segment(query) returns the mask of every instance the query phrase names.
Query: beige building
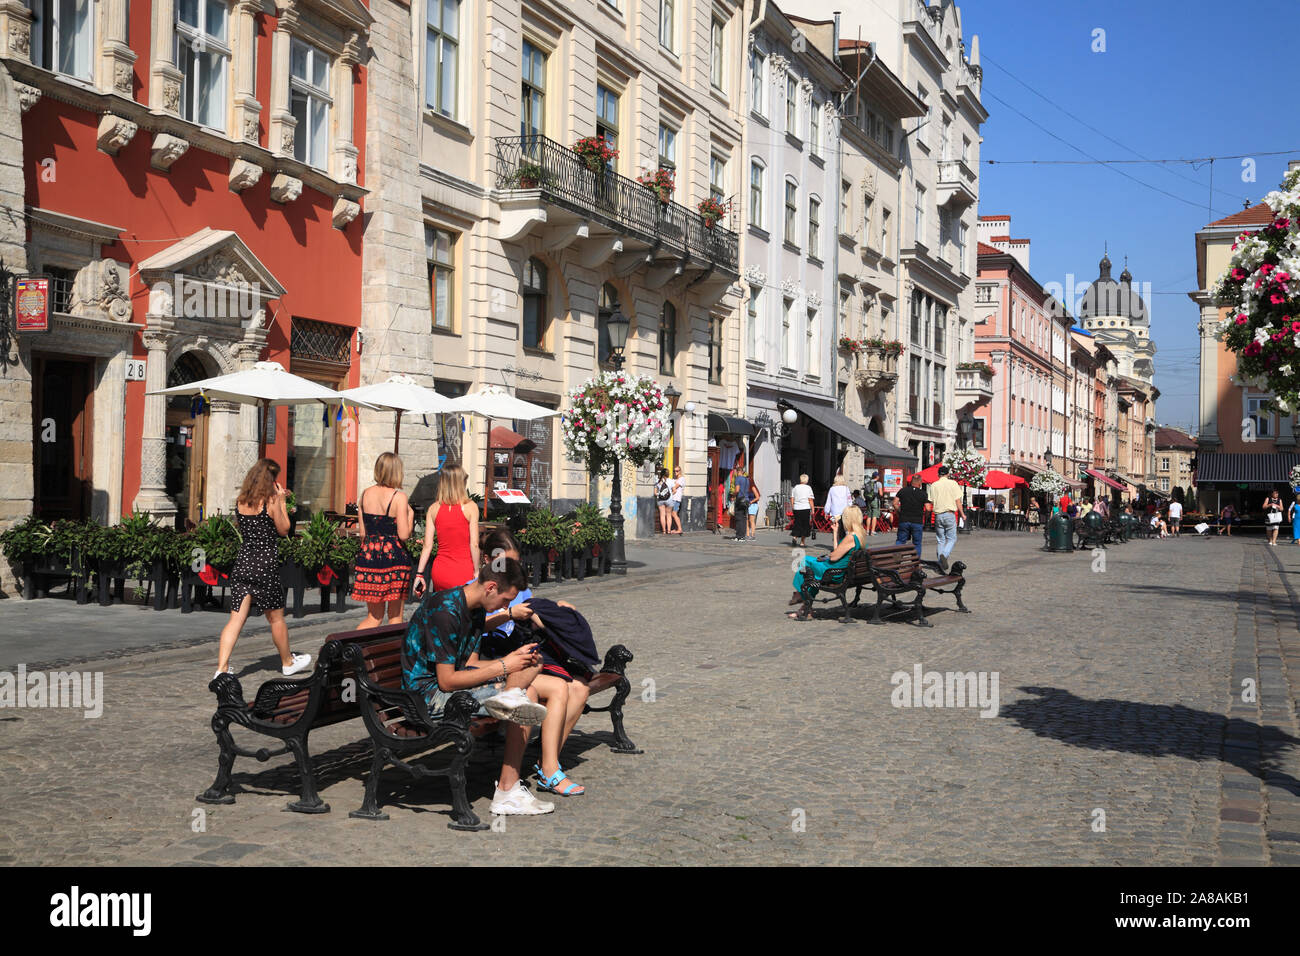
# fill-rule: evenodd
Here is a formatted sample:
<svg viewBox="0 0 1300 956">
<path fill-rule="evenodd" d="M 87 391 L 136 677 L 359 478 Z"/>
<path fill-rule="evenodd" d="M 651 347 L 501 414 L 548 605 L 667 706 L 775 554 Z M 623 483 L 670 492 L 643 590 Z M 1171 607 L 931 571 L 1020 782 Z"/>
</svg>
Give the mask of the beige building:
<svg viewBox="0 0 1300 956">
<path fill-rule="evenodd" d="M 560 409 L 567 393 L 608 364 L 607 318 L 620 311 L 631 319 L 626 367 L 681 392 L 671 455 L 688 472 L 686 526 L 704 525 L 707 413 L 740 409 L 736 364 L 722 358 L 737 349 L 738 239 L 725 219 L 710 229 L 696 207 L 711 196 L 727 204 L 738 191 L 744 29 L 738 4 L 725 1 L 699 5 L 653 0 L 417 0 L 410 7 L 382 4 L 374 12 L 367 161 L 371 218 L 365 244 L 365 381 L 407 371 L 448 395 L 495 384 L 526 400 Z M 559 511 L 589 497 L 588 476 L 564 456 L 557 417 L 517 426 L 536 446 L 525 478 L 531 500 Z M 476 490 L 485 487 L 486 421 L 448 416 L 430 426 L 438 432 L 438 459 L 418 451 L 433 444 L 412 442 L 412 478 L 447 461 L 462 461 Z M 653 529 L 648 482 L 628 471 L 623 484 L 629 535 Z M 581 138 L 599 136 L 619 153 L 608 167 L 592 169 L 572 149 Z M 636 177 L 660 169 L 672 177 L 671 203 L 638 182 Z M 390 444 L 382 426 L 364 430 L 363 463 Z"/>
</svg>

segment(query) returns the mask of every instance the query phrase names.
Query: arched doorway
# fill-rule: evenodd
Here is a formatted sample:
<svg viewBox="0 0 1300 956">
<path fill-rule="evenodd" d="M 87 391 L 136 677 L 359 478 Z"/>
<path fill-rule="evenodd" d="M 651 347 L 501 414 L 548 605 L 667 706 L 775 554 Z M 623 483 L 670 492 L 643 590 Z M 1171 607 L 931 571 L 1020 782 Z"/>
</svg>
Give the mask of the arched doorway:
<svg viewBox="0 0 1300 956">
<path fill-rule="evenodd" d="M 168 399 L 166 413 L 166 493 L 177 504 L 176 526 L 181 530 L 199 524 L 205 518 L 204 505 L 206 492 L 207 444 L 209 410 L 201 400 L 187 396 L 172 396 Z M 176 359 L 168 375 L 167 387 L 183 385 L 211 377 L 216 373 L 207 368 L 197 352 L 186 351 Z"/>
</svg>

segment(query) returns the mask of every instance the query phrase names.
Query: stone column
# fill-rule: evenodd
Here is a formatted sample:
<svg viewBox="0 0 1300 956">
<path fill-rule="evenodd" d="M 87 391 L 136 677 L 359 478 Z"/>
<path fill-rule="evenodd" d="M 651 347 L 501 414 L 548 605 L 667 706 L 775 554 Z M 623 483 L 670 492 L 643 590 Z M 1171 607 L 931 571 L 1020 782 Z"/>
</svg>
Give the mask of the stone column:
<svg viewBox="0 0 1300 956">
<path fill-rule="evenodd" d="M 354 32 L 350 36 L 337 60 L 334 99 L 335 118 L 334 127 L 335 134 L 331 162 L 331 171 L 335 179 L 350 183 L 356 183 L 358 149 L 353 142 L 354 100 L 353 69 L 360 61 L 363 43 L 359 34 Z"/>
<path fill-rule="evenodd" d="M 235 491 L 242 478 L 258 459 L 259 443 L 259 424 L 260 406 L 241 405 L 234 457 L 236 478 Z M 259 311 L 240 342 L 231 348 L 239 370 L 249 369 L 260 360 L 266 344 L 267 332 L 262 326 L 265 318 L 265 311 Z"/>
<path fill-rule="evenodd" d="M 278 8 L 279 21 L 272 39 L 272 75 L 270 117 L 270 134 L 267 147 L 274 155 L 293 157 L 296 121 L 290 111 L 289 81 L 291 60 L 291 36 L 300 21 L 296 0 L 287 0 L 284 6 Z"/>
<path fill-rule="evenodd" d="M 128 27 L 128 0 L 101 0 L 104 6 L 103 33 L 97 56 L 97 78 L 99 88 L 130 99 L 134 99 L 133 69 L 137 54 L 127 45 Z"/>
<path fill-rule="evenodd" d="M 165 492 L 166 468 L 166 399 L 163 395 L 146 394 L 141 446 L 141 479 L 139 491 L 133 505 L 133 510 L 147 513 L 164 522 L 176 516 L 176 504 Z M 151 292 L 150 312 L 147 316 L 147 325 L 142 337 L 148 352 L 146 374 L 146 393 L 157 391 L 166 387 L 169 347 L 175 335 L 175 325 L 169 309 L 163 309 L 170 301 L 169 293 L 159 292 L 156 285 Z"/>
<path fill-rule="evenodd" d="M 235 14 L 231 32 L 236 36 L 235 53 L 235 94 L 233 102 L 234 120 L 231 132 L 235 138 L 255 144 L 259 142 L 259 128 L 261 105 L 254 95 L 255 88 L 254 49 L 256 41 L 256 15 L 260 9 L 260 4 L 255 0 L 238 0 L 234 9 Z"/>
<path fill-rule="evenodd" d="M 174 0 L 154 0 L 153 56 L 150 71 L 149 105 L 153 109 L 179 115 L 182 74 L 174 64 L 175 7 Z"/>
<path fill-rule="evenodd" d="M 1220 389 L 1219 368 L 1219 344 L 1216 336 L 1219 325 L 1219 310 L 1213 303 L 1202 300 L 1200 306 L 1201 315 L 1198 330 L 1200 334 L 1200 359 L 1199 402 L 1200 429 L 1198 439 L 1202 444 L 1218 446 L 1221 442 L 1218 427 L 1218 397 Z"/>
</svg>

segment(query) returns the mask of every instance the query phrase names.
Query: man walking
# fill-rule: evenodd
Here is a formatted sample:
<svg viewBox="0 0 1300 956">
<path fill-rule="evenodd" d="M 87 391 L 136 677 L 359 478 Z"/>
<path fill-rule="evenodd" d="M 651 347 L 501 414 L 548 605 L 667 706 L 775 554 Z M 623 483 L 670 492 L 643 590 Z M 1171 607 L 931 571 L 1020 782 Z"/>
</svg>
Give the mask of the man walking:
<svg viewBox="0 0 1300 956">
<path fill-rule="evenodd" d="M 919 559 L 921 557 L 924 510 L 928 497 L 921 485 L 921 475 L 915 472 L 911 477 L 910 487 L 901 488 L 894 499 L 899 521 L 896 544 L 912 543 Z"/>
<path fill-rule="evenodd" d="M 948 557 L 956 542 L 958 519 L 963 516 L 961 486 L 948 476 L 949 468 L 942 464 L 938 470 L 939 479 L 930 486 L 929 497 L 933 507 L 938 561 L 941 571 L 946 574 L 948 570 Z"/>
<path fill-rule="evenodd" d="M 1176 499 L 1169 502 L 1168 509 L 1168 525 L 1170 532 L 1175 538 L 1179 536 L 1179 532 L 1183 510 L 1182 503 Z"/>
</svg>

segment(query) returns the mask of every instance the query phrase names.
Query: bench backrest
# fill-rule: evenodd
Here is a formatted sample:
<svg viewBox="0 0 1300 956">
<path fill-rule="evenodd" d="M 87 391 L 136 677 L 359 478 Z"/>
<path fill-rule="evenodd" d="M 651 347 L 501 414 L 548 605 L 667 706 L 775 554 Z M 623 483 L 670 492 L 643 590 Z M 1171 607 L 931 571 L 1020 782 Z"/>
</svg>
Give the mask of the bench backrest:
<svg viewBox="0 0 1300 956">
<path fill-rule="evenodd" d="M 911 543 L 878 547 L 866 549 L 864 553 L 868 558 L 871 571 L 893 570 L 905 581 L 909 580 L 914 572 L 921 567 L 920 559 Z"/>
<path fill-rule="evenodd" d="M 400 650 L 410 624 L 396 623 L 369 629 L 348 631 L 330 635 L 321 650 L 320 662 L 330 661 L 322 703 L 315 722 L 317 726 L 357 717 L 359 713 L 355 688 L 347 695 L 348 700 L 344 700 L 343 681 L 353 677 L 351 670 L 343 664 L 343 649 L 350 644 L 360 644 L 368 650 L 373 646 L 394 647 L 396 655 L 397 683 L 392 686 L 401 686 Z"/>
</svg>

